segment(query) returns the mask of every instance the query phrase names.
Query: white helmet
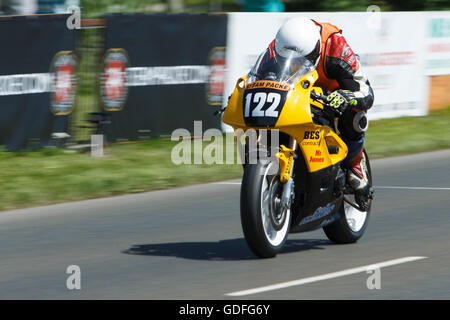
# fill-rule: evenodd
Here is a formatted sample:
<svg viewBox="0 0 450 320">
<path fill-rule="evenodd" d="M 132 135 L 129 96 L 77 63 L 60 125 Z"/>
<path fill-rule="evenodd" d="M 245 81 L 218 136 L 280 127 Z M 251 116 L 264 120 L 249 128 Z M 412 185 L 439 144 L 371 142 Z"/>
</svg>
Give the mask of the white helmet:
<svg viewBox="0 0 450 320">
<path fill-rule="evenodd" d="M 304 57 L 310 61 L 315 67 L 319 60 L 321 48 L 321 42 L 320 27 L 315 24 L 312 20 L 305 18 L 292 18 L 283 24 L 278 31 L 275 40 L 275 47 L 276 59 L 281 60 L 291 58 L 297 58 Z"/>
</svg>

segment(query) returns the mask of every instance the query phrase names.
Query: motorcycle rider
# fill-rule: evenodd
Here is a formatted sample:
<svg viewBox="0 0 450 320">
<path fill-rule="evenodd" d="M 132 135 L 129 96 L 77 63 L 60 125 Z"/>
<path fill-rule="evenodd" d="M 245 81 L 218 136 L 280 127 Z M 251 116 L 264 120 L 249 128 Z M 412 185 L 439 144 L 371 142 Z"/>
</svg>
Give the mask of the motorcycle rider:
<svg viewBox="0 0 450 320">
<path fill-rule="evenodd" d="M 349 170 L 347 178 L 351 187 L 355 190 L 355 199 L 360 207 L 365 208 L 370 187 L 365 172 L 365 164 L 363 160 L 363 149 L 368 122 L 365 111 L 372 107 L 374 99 L 374 94 L 369 82 L 362 70 L 358 57 L 350 47 L 342 34 L 342 30 L 329 23 L 323 23 L 304 18 L 292 18 L 283 24 L 278 31 L 275 38 L 270 44 L 263 59 L 262 68 L 268 71 L 276 70 L 276 66 L 285 63 L 286 59 L 290 59 L 294 61 L 296 57 L 302 59 L 306 58 L 311 64 L 315 66 L 319 77 L 315 84 L 323 89 L 324 93 L 329 94 L 327 100 L 331 106 L 340 110 L 343 114 L 340 118 L 338 128 L 344 141 L 348 147 L 348 154 L 344 163 Z M 291 70 L 292 74 L 297 70 Z"/>
</svg>

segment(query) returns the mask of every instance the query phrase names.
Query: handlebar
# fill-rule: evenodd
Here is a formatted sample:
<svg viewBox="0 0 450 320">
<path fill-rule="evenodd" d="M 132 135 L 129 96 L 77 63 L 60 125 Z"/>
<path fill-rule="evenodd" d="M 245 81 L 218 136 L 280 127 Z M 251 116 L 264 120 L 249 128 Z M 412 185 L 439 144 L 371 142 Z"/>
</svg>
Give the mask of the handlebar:
<svg viewBox="0 0 450 320">
<path fill-rule="evenodd" d="M 312 91 L 311 94 L 311 98 L 316 101 L 317 101 L 323 105 L 325 107 L 331 110 L 336 114 L 339 116 L 342 116 L 342 112 L 339 110 L 330 105 L 327 101 L 327 96 L 320 94 L 319 94 L 314 91 Z M 213 115 L 217 115 L 223 113 L 225 110 L 227 106 L 224 107 L 214 112 Z"/>
<path fill-rule="evenodd" d="M 312 91 L 311 94 L 311 98 L 316 101 L 320 103 L 325 107 L 332 110 L 333 112 L 339 116 L 343 115 L 341 114 L 343 113 L 339 110 L 330 105 L 327 101 L 327 96 L 320 94 L 319 94 L 314 91 Z"/>
<path fill-rule="evenodd" d="M 214 112 L 213 115 L 215 116 L 219 114 L 222 114 L 225 110 L 227 107 L 227 106 L 224 107 Z"/>
</svg>

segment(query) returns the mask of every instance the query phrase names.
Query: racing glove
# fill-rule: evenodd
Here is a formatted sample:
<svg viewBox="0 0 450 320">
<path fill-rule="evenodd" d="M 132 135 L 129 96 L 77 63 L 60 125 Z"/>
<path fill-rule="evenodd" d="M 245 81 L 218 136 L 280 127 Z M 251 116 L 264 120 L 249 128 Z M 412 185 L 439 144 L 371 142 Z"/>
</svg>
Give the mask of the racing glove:
<svg viewBox="0 0 450 320">
<path fill-rule="evenodd" d="M 357 101 L 354 97 L 354 93 L 348 90 L 336 90 L 327 97 L 327 102 L 329 102 L 330 106 L 334 107 L 335 109 L 339 109 L 342 113 L 346 110 L 348 106 L 355 107 L 357 106 Z"/>
</svg>

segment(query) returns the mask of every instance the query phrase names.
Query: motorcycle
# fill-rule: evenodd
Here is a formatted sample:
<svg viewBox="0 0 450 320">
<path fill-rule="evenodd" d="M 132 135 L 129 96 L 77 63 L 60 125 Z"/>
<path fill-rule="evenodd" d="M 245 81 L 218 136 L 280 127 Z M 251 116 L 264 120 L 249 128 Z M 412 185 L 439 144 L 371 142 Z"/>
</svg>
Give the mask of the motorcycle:
<svg viewBox="0 0 450 320">
<path fill-rule="evenodd" d="M 240 199 L 241 223 L 246 242 L 253 253 L 262 258 L 274 257 L 280 252 L 287 239 L 288 233 L 306 232 L 322 228 L 328 238 L 335 243 L 354 243 L 362 237 L 368 225 L 374 191 L 371 187 L 364 207 L 360 207 L 355 199 L 355 192 L 347 182 L 347 169 L 343 164 L 349 150 L 339 134 L 338 123 L 341 112 L 328 104 L 321 88 L 313 86 L 319 75 L 313 65 L 305 59 L 287 59 L 284 66 L 279 68 L 277 73 L 263 71 L 264 52 L 247 75 L 239 79 L 223 113 L 223 122 L 232 126 L 236 132 L 244 133 L 252 130 L 257 133 L 257 143 L 250 146 L 248 136 L 244 143 L 244 171 L 242 181 Z M 364 170 L 370 186 L 372 185 L 371 169 L 367 152 L 363 150 Z M 264 130 L 270 131 L 278 130 L 278 144 L 268 139 L 260 139 Z M 253 156 L 258 157 L 256 162 L 249 161 Z"/>
</svg>

